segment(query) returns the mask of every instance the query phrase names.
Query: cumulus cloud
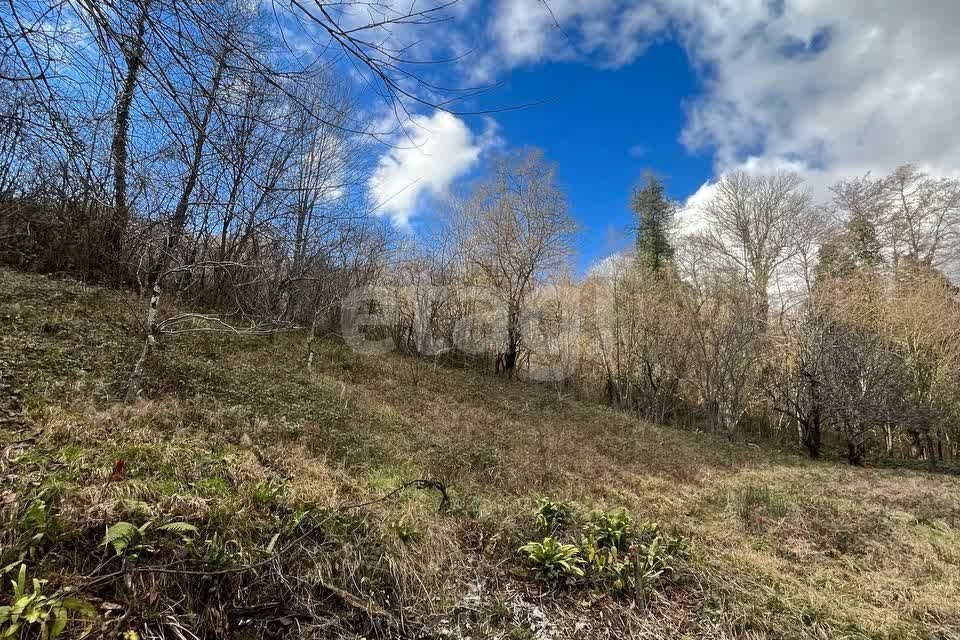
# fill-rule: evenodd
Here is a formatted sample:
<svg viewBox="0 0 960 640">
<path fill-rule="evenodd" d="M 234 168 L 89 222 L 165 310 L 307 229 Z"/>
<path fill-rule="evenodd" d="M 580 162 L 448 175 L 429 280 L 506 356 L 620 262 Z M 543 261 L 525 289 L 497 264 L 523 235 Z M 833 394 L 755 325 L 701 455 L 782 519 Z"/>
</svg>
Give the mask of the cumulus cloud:
<svg viewBox="0 0 960 640">
<path fill-rule="evenodd" d="M 618 66 L 634 60 L 649 45 L 650 37 L 665 26 L 665 16 L 654 3 L 639 3 L 628 0 L 527 0 L 498 0 L 490 25 L 491 36 L 497 47 L 495 57 L 508 67 L 544 61 L 585 57 L 604 65 Z"/>
<path fill-rule="evenodd" d="M 493 79 L 513 68 L 556 60 L 577 61 L 611 68 L 634 62 L 655 40 L 672 38 L 684 48 L 701 81 L 702 92 L 688 103 L 686 126 L 678 137 L 690 150 L 713 154 L 716 175 L 738 168 L 759 173 L 790 169 L 805 174 L 817 197 L 827 196 L 827 186 L 842 176 L 885 173 L 908 161 L 933 174 L 960 176 L 960 137 L 954 132 L 960 100 L 960 46 L 954 32 L 960 21 L 960 1 L 940 0 L 921 2 L 802 0 L 494 0 L 488 3 L 473 0 L 456 5 L 457 13 L 444 32 L 456 52 L 476 50 L 462 62 L 461 72 L 468 81 Z M 455 117 L 425 116 L 412 131 L 416 149 L 400 136 L 394 142 L 406 148 L 385 153 L 370 188 L 398 224 L 406 223 L 424 192 L 442 193 L 453 179 L 472 168 L 484 142 Z M 707 183 L 691 197 L 691 206 L 705 200 L 712 183 Z M 628 152 L 636 158 L 642 144 Z"/>
<path fill-rule="evenodd" d="M 836 177 L 888 172 L 901 163 L 912 162 L 937 175 L 960 174 L 960 136 L 955 135 L 956 113 L 960 112 L 960 48 L 955 32 L 960 20 L 960 4 L 954 0 L 929 0 L 924 3 L 820 0 L 654 0 L 648 2 L 549 0 L 499 0 L 490 23 L 503 67 L 578 57 L 603 65 L 621 65 L 634 61 L 653 39 L 667 37 L 678 39 L 702 79 L 704 92 L 688 107 L 688 122 L 680 138 L 690 149 L 713 152 L 718 174 L 736 167 L 758 172 L 791 169 L 805 173 L 819 193 Z"/>
<path fill-rule="evenodd" d="M 960 5 L 952 0 L 932 0 L 924 3 L 840 2 L 833 0 L 807 0 L 781 3 L 728 1 L 709 3 L 675 0 L 671 4 L 685 47 L 705 72 L 706 94 L 693 105 L 683 139 L 691 148 L 714 148 L 719 170 L 741 165 L 758 170 L 787 166 L 821 174 L 856 175 L 870 170 L 884 172 L 903 162 L 915 162 L 936 173 L 953 173 L 960 165 L 960 143 L 954 134 L 956 113 L 960 110 L 960 48 L 955 37 L 955 26 L 960 20 Z"/>
<path fill-rule="evenodd" d="M 706 205 L 715 196 L 717 189 L 716 182 L 708 181 L 699 187 L 697 191 L 690 195 L 679 209 L 675 219 L 677 233 L 681 235 L 687 235 L 703 230 L 706 226 L 704 212 Z"/>
<path fill-rule="evenodd" d="M 391 141 L 393 146 L 387 149 L 379 159 L 375 170 L 368 183 L 368 188 L 378 215 L 389 216 L 396 227 L 407 227 L 423 197 L 428 195 L 437 196 L 445 194 L 452 183 L 475 167 L 483 152 L 498 143 L 495 122 L 487 118 L 483 133 L 475 134 L 463 120 L 449 113 L 437 111 L 429 116 L 415 116 L 403 128 L 406 133 L 398 132 Z"/>
</svg>

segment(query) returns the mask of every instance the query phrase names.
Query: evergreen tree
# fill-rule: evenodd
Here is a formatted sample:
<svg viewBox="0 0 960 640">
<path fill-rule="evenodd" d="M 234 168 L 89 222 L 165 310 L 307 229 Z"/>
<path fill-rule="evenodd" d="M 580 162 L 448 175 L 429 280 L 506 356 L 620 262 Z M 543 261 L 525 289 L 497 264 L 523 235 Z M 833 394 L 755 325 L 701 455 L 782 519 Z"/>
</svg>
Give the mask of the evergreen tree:
<svg viewBox="0 0 960 640">
<path fill-rule="evenodd" d="M 634 190 L 631 204 L 631 208 L 636 218 L 637 228 L 636 250 L 639 262 L 655 273 L 671 262 L 674 252 L 669 239 L 670 228 L 675 214 L 675 206 L 666 198 L 663 184 L 653 174 L 648 174 L 644 185 Z"/>
<path fill-rule="evenodd" d="M 858 266 L 868 268 L 876 267 L 883 262 L 881 251 L 882 246 L 877 231 L 875 223 L 866 215 L 862 213 L 854 213 L 848 221 L 846 233 L 848 240 L 851 257 Z"/>
<path fill-rule="evenodd" d="M 883 263 L 882 248 L 875 224 L 868 216 L 861 213 L 853 213 L 849 219 L 843 231 L 826 240 L 820 247 L 816 278 L 818 282 L 828 278 L 847 278 L 859 271 L 873 270 Z"/>
</svg>

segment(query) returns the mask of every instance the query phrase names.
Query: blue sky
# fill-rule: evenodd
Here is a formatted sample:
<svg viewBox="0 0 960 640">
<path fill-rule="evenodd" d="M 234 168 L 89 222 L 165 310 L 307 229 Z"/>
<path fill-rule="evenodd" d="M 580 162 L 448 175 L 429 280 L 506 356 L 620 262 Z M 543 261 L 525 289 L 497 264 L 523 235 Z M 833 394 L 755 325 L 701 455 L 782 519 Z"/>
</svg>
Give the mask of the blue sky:
<svg viewBox="0 0 960 640">
<path fill-rule="evenodd" d="M 679 141 L 685 120 L 684 105 L 699 92 L 699 84 L 681 47 L 667 40 L 648 49 L 646 54 L 626 67 L 600 69 L 577 62 L 544 63 L 511 72 L 503 87 L 483 97 L 482 104 L 525 104 L 549 98 L 551 102 L 497 115 L 498 133 L 509 145 L 542 147 L 548 160 L 558 163 L 560 181 L 571 201 L 571 210 L 584 227 L 579 262 L 581 268 L 632 243 L 631 220 L 628 202 L 632 185 L 639 180 L 645 170 L 653 170 L 665 180 L 671 196 L 683 201 L 712 176 L 712 161 L 709 152 L 691 152 Z"/>
<path fill-rule="evenodd" d="M 670 195 L 682 203 L 681 221 L 690 224 L 721 173 L 735 169 L 758 173 L 795 171 L 803 175 L 817 198 L 826 201 L 830 184 L 842 177 L 885 173 L 908 161 L 935 175 L 960 176 L 960 138 L 955 131 L 960 102 L 960 49 L 954 29 L 960 22 L 960 1 L 930 0 L 920 3 L 817 0 L 462 0 L 445 11 L 451 19 L 438 25 L 402 27 L 388 35 L 393 43 L 416 43 L 420 59 L 472 52 L 457 63 L 429 69 L 430 78 L 461 86 L 500 82 L 498 87 L 460 106 L 463 110 L 494 109 L 547 100 L 534 107 L 479 116 L 460 116 L 414 107 L 406 135 L 394 136 L 394 146 L 374 149 L 375 171 L 367 185 L 373 202 L 385 203 L 377 212 L 414 233 L 422 232 L 438 202 L 476 176 L 497 149 L 536 145 L 557 165 L 574 214 L 584 227 L 578 263 L 579 271 L 630 243 L 629 191 L 647 168 L 664 177 Z"/>
</svg>

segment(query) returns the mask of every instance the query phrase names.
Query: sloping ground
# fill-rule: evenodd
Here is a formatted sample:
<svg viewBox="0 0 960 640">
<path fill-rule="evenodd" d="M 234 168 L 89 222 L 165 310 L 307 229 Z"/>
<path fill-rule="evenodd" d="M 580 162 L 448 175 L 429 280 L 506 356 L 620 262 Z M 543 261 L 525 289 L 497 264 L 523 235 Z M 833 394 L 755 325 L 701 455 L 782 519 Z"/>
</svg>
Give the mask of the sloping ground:
<svg viewBox="0 0 960 640">
<path fill-rule="evenodd" d="M 136 349 L 134 299 L 118 293 L 61 280 L 0 270 L 0 483 L 2 563 L 50 580 L 45 595 L 70 586 L 98 610 L 95 622 L 71 621 L 67 633 L 112 637 L 133 629 L 142 637 L 444 637 L 507 638 L 737 637 L 960 638 L 960 479 L 921 472 L 854 468 L 763 451 L 698 434 L 647 425 L 612 410 L 557 396 L 555 391 L 397 356 L 363 357 L 326 344 L 312 373 L 302 365 L 302 335 L 247 339 L 185 334 L 165 343 L 149 367 L 149 401 L 128 408 L 115 402 Z M 658 582 L 646 609 L 602 581 L 587 578 L 547 587 L 533 578 L 517 548 L 538 536 L 531 512 L 539 496 L 575 503 L 579 514 L 620 507 L 690 538 L 691 554 Z M 149 525 L 119 557 L 102 543 L 107 528 L 120 521 Z M 442 479 L 451 502 L 442 512 L 436 488 L 394 490 L 413 479 Z M 160 528 L 176 520 L 198 528 L 179 533 Z M 575 526 L 562 535 L 574 543 L 579 535 Z"/>
</svg>

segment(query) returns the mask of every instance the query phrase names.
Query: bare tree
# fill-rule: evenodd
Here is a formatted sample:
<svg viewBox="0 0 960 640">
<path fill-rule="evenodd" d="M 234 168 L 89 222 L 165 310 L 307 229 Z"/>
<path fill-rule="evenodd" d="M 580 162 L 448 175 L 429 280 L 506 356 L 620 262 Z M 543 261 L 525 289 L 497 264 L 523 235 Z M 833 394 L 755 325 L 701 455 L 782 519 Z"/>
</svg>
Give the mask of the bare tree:
<svg viewBox="0 0 960 640">
<path fill-rule="evenodd" d="M 960 240 L 960 180 L 931 177 L 910 164 L 900 167 L 882 182 L 886 192 L 887 209 L 884 221 L 896 267 L 902 257 L 912 263 L 925 266 L 940 266 L 947 250 Z"/>
<path fill-rule="evenodd" d="M 556 167 L 545 162 L 541 151 L 531 150 L 501 158 L 496 162 L 492 176 L 480 184 L 462 207 L 460 222 L 460 237 L 468 257 L 468 268 L 475 271 L 500 302 L 505 318 L 505 339 L 496 367 L 512 374 L 524 352 L 523 315 L 532 290 L 550 270 L 558 268 L 572 252 L 572 241 L 578 227 L 569 213 L 566 197 L 556 183 Z"/>
<path fill-rule="evenodd" d="M 798 312 L 785 319 L 781 325 L 782 331 L 772 337 L 765 370 L 761 379 L 762 387 L 774 411 L 792 421 L 797 431 L 797 440 L 812 459 L 820 458 L 825 435 L 831 425 L 832 414 L 827 411 L 824 384 L 825 370 L 834 348 L 827 309 L 808 298 Z"/>
<path fill-rule="evenodd" d="M 750 287 L 756 304 L 758 317 L 766 319 L 769 303 L 769 292 L 775 272 L 799 254 L 805 245 L 804 238 L 812 229 L 808 222 L 812 209 L 811 195 L 803 187 L 803 180 L 797 174 L 785 173 L 769 176 L 754 176 L 741 171 L 724 174 L 716 185 L 716 192 L 703 211 L 709 227 L 699 236 L 699 241 L 711 251 L 720 268 L 732 270 Z"/>
<path fill-rule="evenodd" d="M 832 280 L 817 291 L 817 303 L 826 315 L 827 323 L 824 329 L 828 346 L 825 355 L 822 380 L 824 402 L 846 444 L 849 463 L 858 465 L 863 464 L 866 454 L 867 437 L 880 427 L 903 417 L 902 398 L 902 362 L 891 344 L 885 308 L 883 279 L 870 272 L 860 272 L 849 278 Z"/>
<path fill-rule="evenodd" d="M 537 335 L 531 347 L 533 357 L 538 365 L 531 374 L 534 379 L 553 383 L 561 398 L 575 378 L 580 347 L 580 323 L 579 290 L 570 272 L 560 272 L 537 290 L 534 304 L 536 308 L 535 321 L 532 326 Z"/>
<path fill-rule="evenodd" d="M 738 284 L 720 281 L 713 284 L 712 290 L 690 297 L 684 318 L 691 324 L 692 362 L 690 381 L 697 394 L 697 400 L 706 411 L 716 429 L 732 437 L 759 391 L 758 384 L 763 352 L 762 327 L 756 316 L 756 302 L 750 291 L 744 291 Z"/>
<path fill-rule="evenodd" d="M 608 258 L 589 275 L 584 285 L 583 318 L 582 325 L 592 354 L 596 354 L 603 379 L 603 392 L 607 402 L 631 409 L 650 419 L 662 421 L 674 414 L 681 399 L 691 352 L 691 324 L 686 320 L 686 306 L 681 298 L 687 293 L 672 267 L 662 267 L 656 271 L 628 256 L 615 255 Z"/>
<path fill-rule="evenodd" d="M 960 382 L 960 311 L 954 287 L 940 274 L 932 270 L 919 270 L 909 280 L 901 276 L 895 294 L 888 299 L 887 326 L 894 351 L 900 357 L 904 374 L 901 394 L 904 406 L 899 421 L 909 439 L 914 455 L 922 456 L 932 463 L 944 459 L 944 440 L 949 448 L 951 437 L 951 404 L 955 399 L 955 392 Z"/>
<path fill-rule="evenodd" d="M 144 0 L 136 6 L 128 7 L 116 13 L 118 18 L 123 15 L 123 11 L 130 11 L 136 16 L 128 34 L 121 32 L 122 27 L 115 28 L 100 6 L 90 5 L 90 16 L 97 26 L 98 32 L 110 35 L 119 50 L 125 66 L 122 71 L 121 88 L 118 94 L 111 151 L 114 179 L 114 211 L 112 219 L 107 228 L 107 242 L 113 255 L 120 255 L 122 242 L 129 222 L 129 210 L 127 188 L 127 181 L 129 134 L 132 105 L 146 57 L 147 37 L 147 26 L 152 0 Z"/>
<path fill-rule="evenodd" d="M 186 163 L 182 186 L 172 215 L 165 225 L 157 256 L 147 273 L 146 284 L 150 296 L 143 322 L 143 347 L 129 379 L 126 398 L 128 402 L 134 401 L 140 395 L 145 363 L 150 354 L 160 327 L 157 323 L 157 314 L 165 278 L 184 270 L 178 265 L 171 269 L 170 265 L 176 261 L 176 253 L 187 224 L 192 195 L 199 181 L 206 146 L 218 103 L 221 98 L 221 89 L 231 49 L 234 45 L 232 32 L 228 31 L 211 57 L 210 77 L 204 84 L 194 87 L 198 112 L 190 114 L 189 122 L 193 125 L 186 140 L 177 140 L 185 152 L 184 157 Z"/>
<path fill-rule="evenodd" d="M 603 385 L 603 395 L 607 403 L 627 408 L 633 397 L 632 374 L 632 361 L 628 356 L 631 340 L 631 320 L 638 312 L 635 290 L 635 262 L 627 256 L 616 254 L 607 258 L 590 273 L 583 285 L 582 320 L 584 332 L 590 342 L 591 350 L 597 357 Z"/>
</svg>

